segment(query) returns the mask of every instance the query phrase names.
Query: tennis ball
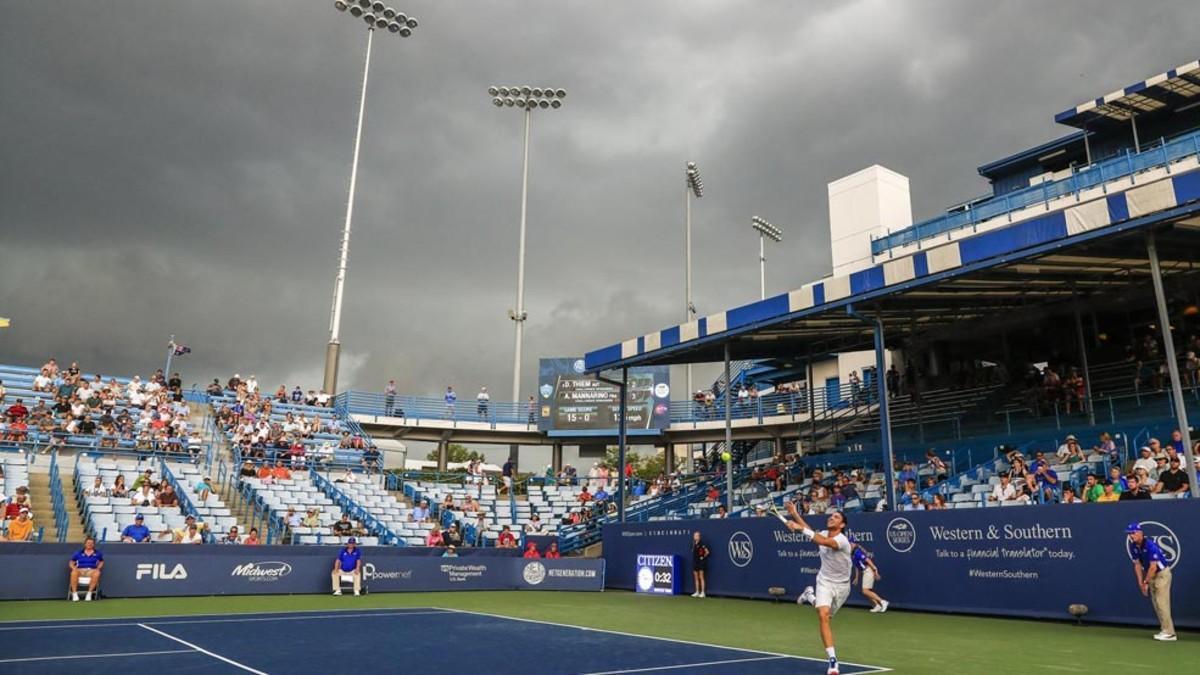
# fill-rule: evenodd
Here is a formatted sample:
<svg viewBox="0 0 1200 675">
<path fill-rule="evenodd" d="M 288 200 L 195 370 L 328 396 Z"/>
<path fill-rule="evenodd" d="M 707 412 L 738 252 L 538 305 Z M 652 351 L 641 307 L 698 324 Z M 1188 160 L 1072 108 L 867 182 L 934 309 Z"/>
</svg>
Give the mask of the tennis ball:
<svg viewBox="0 0 1200 675">
<path fill-rule="evenodd" d="M 732 456 L 730 452 L 728 451 L 724 451 L 721 453 L 721 457 L 723 461 L 728 462 L 731 460 Z"/>
</svg>

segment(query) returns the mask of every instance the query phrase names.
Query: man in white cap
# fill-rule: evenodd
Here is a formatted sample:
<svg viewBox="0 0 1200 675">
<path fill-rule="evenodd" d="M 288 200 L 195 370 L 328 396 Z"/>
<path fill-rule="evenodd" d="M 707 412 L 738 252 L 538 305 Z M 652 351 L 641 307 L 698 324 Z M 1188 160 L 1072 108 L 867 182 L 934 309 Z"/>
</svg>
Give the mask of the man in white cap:
<svg viewBox="0 0 1200 675">
<path fill-rule="evenodd" d="M 1143 446 L 1140 450 L 1140 457 L 1134 463 L 1133 467 L 1135 471 L 1140 468 L 1145 469 L 1147 473 L 1152 475 L 1156 473 L 1157 463 L 1153 456 L 1152 449 L 1148 446 Z"/>
</svg>

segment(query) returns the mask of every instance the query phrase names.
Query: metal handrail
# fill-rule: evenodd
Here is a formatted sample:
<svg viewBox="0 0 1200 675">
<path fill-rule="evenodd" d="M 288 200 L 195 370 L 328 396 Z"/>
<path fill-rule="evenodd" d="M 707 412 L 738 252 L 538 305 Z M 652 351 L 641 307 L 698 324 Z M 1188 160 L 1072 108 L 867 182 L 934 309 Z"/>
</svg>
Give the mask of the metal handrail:
<svg viewBox="0 0 1200 675">
<path fill-rule="evenodd" d="M 1138 153 L 1130 152 L 1079 168 L 1072 168 L 1072 176 L 1056 181 L 1050 181 L 1018 190 L 969 207 L 962 211 L 945 214 L 871 240 L 872 255 L 879 255 L 889 250 L 962 228 L 976 226 L 982 222 L 1036 204 L 1047 204 L 1051 200 L 1071 195 L 1077 196 L 1084 190 L 1094 188 L 1111 181 L 1172 163 L 1181 159 L 1200 154 L 1200 131 L 1194 131 Z"/>
</svg>

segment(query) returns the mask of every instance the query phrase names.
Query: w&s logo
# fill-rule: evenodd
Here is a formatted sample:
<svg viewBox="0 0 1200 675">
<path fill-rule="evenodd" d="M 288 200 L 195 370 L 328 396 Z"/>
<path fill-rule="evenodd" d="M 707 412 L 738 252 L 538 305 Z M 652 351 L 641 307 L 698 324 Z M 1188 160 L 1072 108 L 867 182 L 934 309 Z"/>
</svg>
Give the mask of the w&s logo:
<svg viewBox="0 0 1200 675">
<path fill-rule="evenodd" d="M 742 531 L 738 531 L 731 536 L 728 545 L 728 550 L 730 559 L 733 564 L 738 567 L 744 567 L 751 563 L 753 556 L 753 544 L 749 535 Z"/>
</svg>

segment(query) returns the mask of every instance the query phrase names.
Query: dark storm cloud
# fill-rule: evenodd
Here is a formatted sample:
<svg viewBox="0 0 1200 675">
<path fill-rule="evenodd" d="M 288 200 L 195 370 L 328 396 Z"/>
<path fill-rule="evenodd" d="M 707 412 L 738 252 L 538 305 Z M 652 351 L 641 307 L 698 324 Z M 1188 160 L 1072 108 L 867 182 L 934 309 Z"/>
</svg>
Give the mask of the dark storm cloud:
<svg viewBox="0 0 1200 675">
<path fill-rule="evenodd" d="M 491 107 L 484 90 L 488 84 L 550 84 L 571 91 L 563 109 L 534 116 L 532 134 L 525 383 L 534 381 L 537 356 L 574 354 L 677 322 L 682 312 L 682 164 L 699 161 L 708 191 L 695 210 L 696 304 L 706 313 L 756 298 L 755 245 L 748 216 L 759 214 L 785 228 L 785 241 L 768 252 L 770 287 L 791 288 L 829 272 L 825 183 L 876 162 L 910 176 L 917 219 L 986 190 L 973 167 L 1068 131 L 1051 124 L 1054 112 L 1195 57 L 1190 4 L 1107 2 L 610 2 L 421 0 L 401 7 L 423 21 L 408 41 L 380 35 L 373 54 L 343 331 L 343 385 L 374 389 L 394 375 L 408 391 L 433 393 L 449 382 L 468 392 L 483 383 L 506 399 L 511 368 L 513 304 L 520 172 L 520 114 Z M 0 41 L 0 313 L 14 322 L 0 337 L 0 360 L 33 364 L 52 354 L 112 372 L 143 372 L 158 365 L 171 332 L 196 350 L 182 362 L 187 381 L 254 370 L 269 386 L 285 378 L 318 385 L 348 175 L 366 30 L 326 2 L 107 2 L 5 3 Z"/>
</svg>

